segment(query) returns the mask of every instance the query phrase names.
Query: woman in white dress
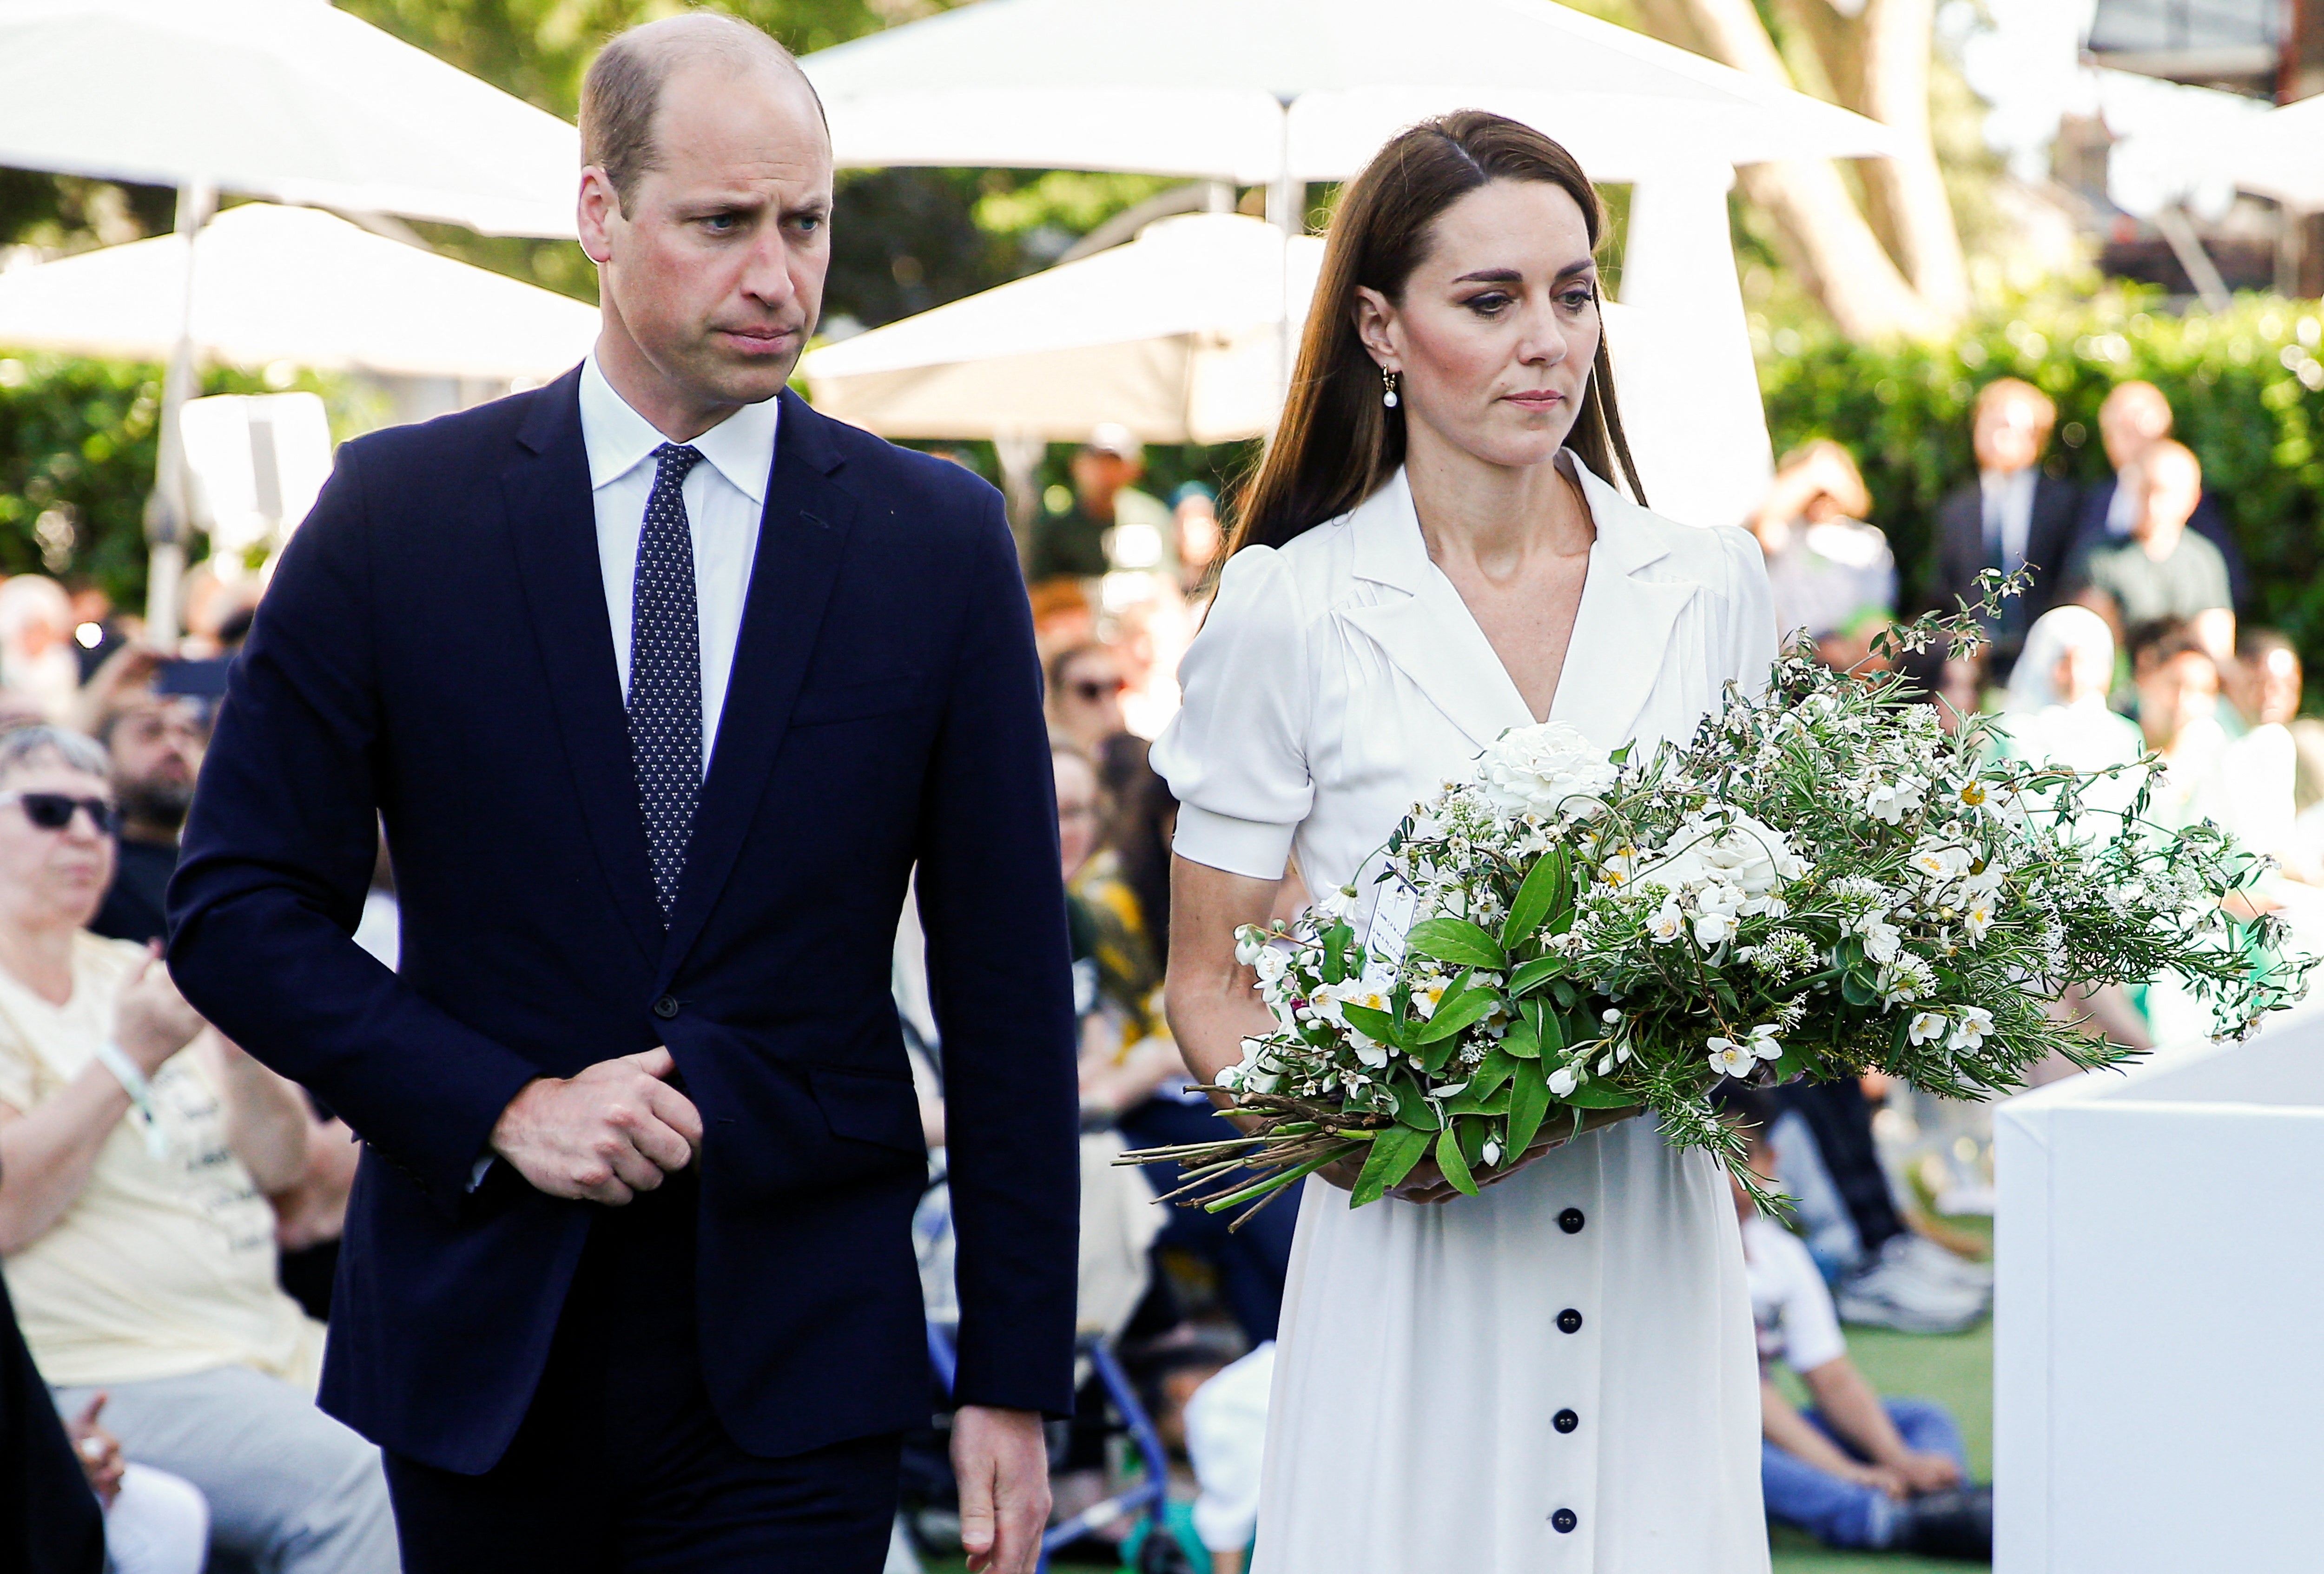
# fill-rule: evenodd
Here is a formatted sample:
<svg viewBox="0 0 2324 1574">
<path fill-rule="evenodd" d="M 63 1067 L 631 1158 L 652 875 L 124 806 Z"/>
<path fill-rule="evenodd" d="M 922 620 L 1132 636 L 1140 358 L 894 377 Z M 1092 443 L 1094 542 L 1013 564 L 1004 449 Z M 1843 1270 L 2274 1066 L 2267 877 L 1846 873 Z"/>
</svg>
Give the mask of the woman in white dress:
<svg viewBox="0 0 2324 1574">
<path fill-rule="evenodd" d="M 1284 422 L 1246 502 L 1213 606 L 1182 668 L 1185 709 L 1152 756 L 1183 805 L 1176 840 L 1168 1015 L 1193 1070 L 1208 1081 L 1270 1022 L 1232 950 L 1235 927 L 1268 917 L 1293 858 L 1310 889 L 1370 886 L 1375 856 L 1399 816 L 1509 727 L 1559 719 L 1603 746 L 1687 736 L 1731 679 L 1763 682 L 1775 641 L 1761 551 L 1740 529 L 1695 529 L 1657 518 L 1612 483 L 1617 463 L 1638 494 L 1612 396 L 1592 254 L 1604 227 L 1594 189 L 1565 151 L 1517 122 L 1468 111 L 1401 133 L 1348 191 L 1338 212 Z M 1506 1167 L 1478 1199 L 1455 1196 L 1425 1167 L 1389 1201 L 1350 1210 L 1342 1175 L 1306 1183 L 1283 1321 L 1253 1574 L 1746 1574 L 1769 1566 L 1760 1500 L 1757 1380 L 1737 1220 L 1713 1159 L 1666 1147 L 1648 1120 L 1618 1118 Z"/>
</svg>

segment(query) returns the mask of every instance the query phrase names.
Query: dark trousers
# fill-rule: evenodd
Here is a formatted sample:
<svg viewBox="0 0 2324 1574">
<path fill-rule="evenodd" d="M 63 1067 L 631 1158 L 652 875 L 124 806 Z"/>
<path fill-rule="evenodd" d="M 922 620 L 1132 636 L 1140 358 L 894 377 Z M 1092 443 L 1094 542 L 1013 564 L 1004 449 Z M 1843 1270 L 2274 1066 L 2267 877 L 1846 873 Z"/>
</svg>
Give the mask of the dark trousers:
<svg viewBox="0 0 2324 1574">
<path fill-rule="evenodd" d="M 387 1470 L 407 1574 L 872 1574 L 882 1567 L 897 1498 L 900 1438 L 891 1435 L 848 1441 L 785 1459 L 759 1459 L 740 1450 L 715 1413 L 701 1375 L 695 1332 L 694 1234 L 696 1195 L 690 1171 L 624 1208 L 603 1210 L 595 1221 L 537 1395 L 507 1454 L 484 1476 L 460 1476 L 390 1453 Z"/>
<path fill-rule="evenodd" d="M 1849 1078 L 1825 1083 L 1794 1083 L 1776 1091 L 1781 1108 L 1796 1110 L 1805 1120 L 1827 1170 L 1855 1225 L 1865 1258 L 1876 1258 L 1888 1239 L 1907 1233 L 1879 1158 L 1872 1129 L 1872 1111 L 1856 1079 Z"/>
<path fill-rule="evenodd" d="M 1235 1212 L 1214 1213 L 1173 1205 L 1157 1246 L 1181 1247 L 1211 1263 L 1219 1275 L 1221 1294 L 1247 1339 L 1253 1345 L 1276 1338 L 1299 1202 L 1296 1193 L 1277 1200 L 1239 1229 L 1230 1229 Z M 1193 1105 L 1157 1096 L 1123 1114 L 1118 1128 L 1133 1146 L 1169 1146 L 1224 1138 L 1233 1131 L 1206 1106 Z M 1144 1170 L 1160 1195 L 1186 1183 L 1183 1173 L 1175 1165 L 1157 1164 Z"/>
</svg>

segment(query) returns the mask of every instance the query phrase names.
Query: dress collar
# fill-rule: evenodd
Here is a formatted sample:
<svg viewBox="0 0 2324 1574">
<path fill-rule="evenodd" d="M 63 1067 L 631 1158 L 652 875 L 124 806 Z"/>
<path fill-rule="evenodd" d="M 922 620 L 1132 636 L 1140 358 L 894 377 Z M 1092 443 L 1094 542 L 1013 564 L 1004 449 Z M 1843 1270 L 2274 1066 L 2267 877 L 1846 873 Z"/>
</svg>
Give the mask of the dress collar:
<svg viewBox="0 0 2324 1574">
<path fill-rule="evenodd" d="M 1434 571 L 1417 518 L 1406 469 L 1400 465 L 1388 481 L 1354 511 L 1349 521 L 1354 533 L 1353 573 L 1360 577 L 1419 594 Z M 1595 474 L 1569 450 L 1561 450 L 1554 462 L 1580 484 L 1596 531 L 1591 566 L 1603 560 L 1623 575 L 1630 575 L 1666 556 L 1667 548 L 1646 520 L 1653 516 Z"/>
<path fill-rule="evenodd" d="M 627 474 L 669 440 L 620 396 L 604 375 L 593 350 L 583 364 L 578 393 L 580 416 L 593 492 Z M 763 506 L 775 452 L 780 397 L 741 407 L 719 424 L 693 439 L 689 445 L 753 503 Z"/>
</svg>

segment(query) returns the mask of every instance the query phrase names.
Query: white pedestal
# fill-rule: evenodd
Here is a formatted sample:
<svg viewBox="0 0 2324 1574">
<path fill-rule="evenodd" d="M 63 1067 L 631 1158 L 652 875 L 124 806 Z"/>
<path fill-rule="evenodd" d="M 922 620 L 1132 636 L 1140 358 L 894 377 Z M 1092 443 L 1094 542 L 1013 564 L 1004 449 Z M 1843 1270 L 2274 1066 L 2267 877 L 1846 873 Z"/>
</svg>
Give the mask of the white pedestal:
<svg viewBox="0 0 2324 1574">
<path fill-rule="evenodd" d="M 2000 1574 L 2314 1573 L 2324 1560 L 2324 1016 L 2307 1015 L 2237 1045 L 2188 1051 L 2128 1072 L 2083 1076 L 2013 1100 L 1997 1109 L 1996 1372 L 1997 1569 Z"/>
</svg>

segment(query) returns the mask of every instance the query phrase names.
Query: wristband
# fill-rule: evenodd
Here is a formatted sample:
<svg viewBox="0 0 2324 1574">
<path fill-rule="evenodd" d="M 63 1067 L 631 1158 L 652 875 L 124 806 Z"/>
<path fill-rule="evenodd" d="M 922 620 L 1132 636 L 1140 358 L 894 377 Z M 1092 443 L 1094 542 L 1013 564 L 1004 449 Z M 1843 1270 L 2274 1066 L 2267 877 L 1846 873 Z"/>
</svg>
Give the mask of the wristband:
<svg viewBox="0 0 2324 1574">
<path fill-rule="evenodd" d="M 156 1118 L 150 1080 L 125 1051 L 109 1040 L 97 1045 L 97 1059 L 119 1082 L 129 1098 L 134 1110 L 143 1118 L 145 1146 L 150 1155 L 158 1160 L 166 1155 L 167 1142 Z"/>
</svg>

